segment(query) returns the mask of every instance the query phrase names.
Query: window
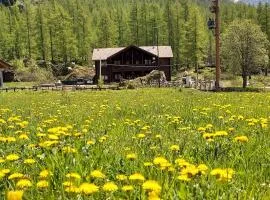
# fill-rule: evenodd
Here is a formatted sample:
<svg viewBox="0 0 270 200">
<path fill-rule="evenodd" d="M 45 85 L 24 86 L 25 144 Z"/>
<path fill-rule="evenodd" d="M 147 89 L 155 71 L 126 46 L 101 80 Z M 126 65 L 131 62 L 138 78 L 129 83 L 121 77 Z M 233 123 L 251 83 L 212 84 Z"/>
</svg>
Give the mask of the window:
<svg viewBox="0 0 270 200">
<path fill-rule="evenodd" d="M 116 65 L 120 65 L 121 64 L 120 60 L 115 60 L 117 61 L 114 61 L 115 66 Z"/>
</svg>

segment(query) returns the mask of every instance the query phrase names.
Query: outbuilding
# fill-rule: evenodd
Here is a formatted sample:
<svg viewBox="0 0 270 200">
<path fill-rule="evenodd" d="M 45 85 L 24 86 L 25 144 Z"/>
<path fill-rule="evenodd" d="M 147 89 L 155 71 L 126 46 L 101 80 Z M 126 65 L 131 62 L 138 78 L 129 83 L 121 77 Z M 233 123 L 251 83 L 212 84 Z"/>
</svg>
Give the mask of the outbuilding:
<svg viewBox="0 0 270 200">
<path fill-rule="evenodd" d="M 4 86 L 3 85 L 3 82 L 10 82 L 14 81 L 15 75 L 15 74 L 14 70 L 12 66 L 6 62 L 0 59 L 0 87 Z"/>
</svg>

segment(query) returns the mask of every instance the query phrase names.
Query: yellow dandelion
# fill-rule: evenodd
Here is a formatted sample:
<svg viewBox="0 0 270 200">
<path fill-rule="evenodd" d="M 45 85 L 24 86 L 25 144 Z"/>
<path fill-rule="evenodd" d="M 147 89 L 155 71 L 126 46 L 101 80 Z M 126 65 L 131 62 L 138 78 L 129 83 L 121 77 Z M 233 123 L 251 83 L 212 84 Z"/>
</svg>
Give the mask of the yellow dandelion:
<svg viewBox="0 0 270 200">
<path fill-rule="evenodd" d="M 37 184 L 37 188 L 40 188 L 41 189 L 49 187 L 49 182 L 45 180 L 40 180 L 42 181 L 38 181 Z"/>
<path fill-rule="evenodd" d="M 81 176 L 77 173 L 69 173 L 65 176 L 68 178 L 81 179 Z"/>
<path fill-rule="evenodd" d="M 239 137 L 235 137 L 234 139 L 236 142 L 240 142 L 245 143 L 243 142 L 248 142 L 248 137 L 246 136 L 237 136 Z"/>
<path fill-rule="evenodd" d="M 42 170 L 39 175 L 40 178 L 47 178 L 47 177 L 52 175 L 52 173 L 48 170 Z"/>
<path fill-rule="evenodd" d="M 80 192 L 84 194 L 88 194 L 86 195 L 91 194 L 97 192 L 98 192 L 99 188 L 99 187 L 94 184 L 90 183 L 82 183 L 79 188 Z"/>
<path fill-rule="evenodd" d="M 151 191 L 160 192 L 161 190 L 161 186 L 158 184 L 159 183 L 153 180 L 149 180 L 145 182 L 144 182 L 142 186 L 144 190 Z"/>
<path fill-rule="evenodd" d="M 23 178 L 25 176 L 23 174 L 19 173 L 15 173 L 11 174 L 8 178 L 10 180 L 19 178 Z"/>
<path fill-rule="evenodd" d="M 80 193 L 81 191 L 78 187 L 71 185 L 73 186 L 68 186 L 65 188 L 65 192 L 72 193 Z"/>
<path fill-rule="evenodd" d="M 137 157 L 138 156 L 134 153 L 130 153 L 132 154 L 129 154 L 125 157 L 130 160 L 135 160 Z"/>
<path fill-rule="evenodd" d="M 113 192 L 117 190 L 118 190 L 118 186 L 114 183 L 113 182 L 109 182 L 105 184 L 104 183 L 103 189 L 104 191 Z"/>
<path fill-rule="evenodd" d="M 25 193 L 21 190 L 16 190 L 14 191 L 8 191 L 7 194 L 7 200 L 22 200 L 23 196 L 23 193 Z"/>
<path fill-rule="evenodd" d="M 15 161 L 19 159 L 20 157 L 16 154 L 11 154 L 7 156 L 6 159 L 6 160 L 11 161 Z"/>
<path fill-rule="evenodd" d="M 36 161 L 33 159 L 25 159 L 24 162 L 24 164 L 34 164 Z"/>
<path fill-rule="evenodd" d="M 101 178 L 102 179 L 106 177 L 105 174 L 104 174 L 99 170 L 95 170 L 91 172 L 90 176 L 94 178 Z"/>
<path fill-rule="evenodd" d="M 144 181 L 145 179 L 143 175 L 139 173 L 134 173 L 136 174 L 133 174 L 129 176 L 129 180 L 133 180 Z"/>
<path fill-rule="evenodd" d="M 135 188 L 131 185 L 125 185 L 122 187 L 122 191 L 126 191 L 125 192 L 129 191 L 133 191 L 134 189 Z"/>
<path fill-rule="evenodd" d="M 116 176 L 116 179 L 122 181 L 127 180 L 127 176 L 122 174 L 120 174 Z"/>
<path fill-rule="evenodd" d="M 19 180 L 16 184 L 16 187 L 21 188 L 25 188 L 33 186 L 32 185 L 31 181 L 27 179 L 23 179 Z"/>
<path fill-rule="evenodd" d="M 172 145 L 170 148 L 171 151 L 179 151 L 180 148 L 179 145 Z"/>
</svg>

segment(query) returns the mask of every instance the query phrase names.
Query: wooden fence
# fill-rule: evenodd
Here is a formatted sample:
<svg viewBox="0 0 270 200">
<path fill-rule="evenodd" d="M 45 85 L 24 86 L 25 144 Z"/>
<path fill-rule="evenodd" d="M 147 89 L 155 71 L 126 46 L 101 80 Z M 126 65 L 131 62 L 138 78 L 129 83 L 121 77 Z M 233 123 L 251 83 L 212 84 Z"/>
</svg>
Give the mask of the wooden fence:
<svg viewBox="0 0 270 200">
<path fill-rule="evenodd" d="M 87 85 L 79 85 L 67 86 L 69 85 L 61 86 L 50 85 L 47 85 L 43 86 L 23 87 L 16 87 L 0 88 L 0 92 L 7 92 L 28 91 L 75 91 L 80 90 L 78 91 L 87 90 L 97 91 L 100 90 L 117 90 L 121 89 L 117 86 L 106 86 L 100 87 L 92 85 L 91 86 Z M 197 89 L 203 91 L 210 91 L 214 90 L 214 81 L 205 81 L 199 80 L 201 81 L 190 83 L 192 84 L 183 84 L 183 82 L 179 81 L 173 81 L 161 83 L 157 82 L 159 81 L 153 82 L 151 82 L 151 83 L 147 85 L 143 85 L 143 87 L 147 88 L 148 87 L 158 88 L 156 87 L 169 88 L 192 88 Z"/>
</svg>

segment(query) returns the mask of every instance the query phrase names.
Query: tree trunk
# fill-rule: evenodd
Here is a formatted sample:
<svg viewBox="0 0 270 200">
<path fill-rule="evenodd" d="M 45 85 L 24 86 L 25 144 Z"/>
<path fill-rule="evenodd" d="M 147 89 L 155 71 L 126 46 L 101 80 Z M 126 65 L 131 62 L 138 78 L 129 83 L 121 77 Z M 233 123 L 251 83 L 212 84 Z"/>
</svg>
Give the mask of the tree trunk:
<svg viewBox="0 0 270 200">
<path fill-rule="evenodd" d="M 247 75 L 245 74 L 242 75 L 243 81 L 243 88 L 246 88 L 247 86 Z"/>
</svg>

